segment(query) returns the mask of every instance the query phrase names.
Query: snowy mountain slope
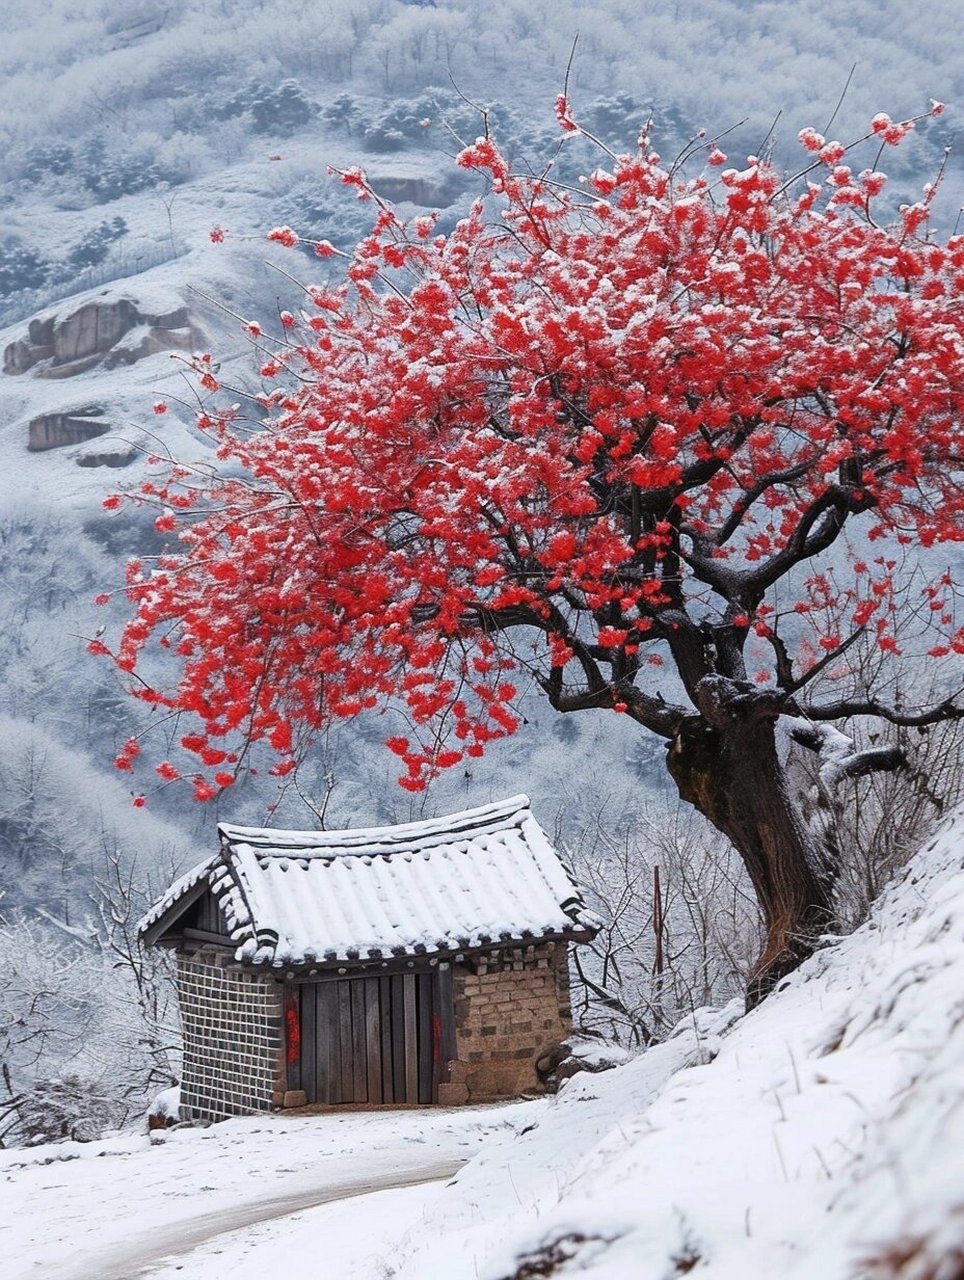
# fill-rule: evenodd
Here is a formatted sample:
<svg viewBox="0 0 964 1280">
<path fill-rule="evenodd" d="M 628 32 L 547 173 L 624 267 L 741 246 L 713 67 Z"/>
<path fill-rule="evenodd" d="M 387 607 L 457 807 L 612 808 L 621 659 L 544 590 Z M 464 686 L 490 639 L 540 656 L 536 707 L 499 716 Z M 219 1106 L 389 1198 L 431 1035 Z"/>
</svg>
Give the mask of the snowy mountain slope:
<svg viewBox="0 0 964 1280">
<path fill-rule="evenodd" d="M 437 1209 L 407 1240 L 397 1280 L 435 1275 L 468 1280 L 581 1273 L 607 1280 L 672 1276 L 694 1269 L 710 1277 L 785 1276 L 811 1279 L 959 1276 L 964 1248 L 964 813 L 948 821 L 860 930 L 819 953 L 759 1008 L 727 1031 L 697 1015 L 698 1045 L 684 1068 L 664 1076 L 664 1064 L 674 1056 L 673 1040 L 608 1075 L 575 1077 L 531 1130 L 504 1142 L 495 1141 L 458 1176 L 462 1208 Z"/>
<path fill-rule="evenodd" d="M 472 92 L 522 97 L 560 88 L 574 33 L 579 32 L 579 54 L 570 73 L 573 87 L 590 91 L 621 89 L 685 103 L 686 113 L 731 122 L 749 115 L 756 132 L 782 107 L 789 131 L 827 118 L 854 62 L 858 63 L 842 118 L 845 124 L 884 106 L 903 112 L 909 105 L 892 100 L 920 91 L 953 99 L 962 73 L 951 35 L 959 15 L 955 0 L 932 0 L 922 21 L 900 0 L 803 0 L 791 6 L 748 0 L 706 0 L 690 5 L 664 0 L 637 5 L 617 0 L 498 0 L 481 8 L 470 0 L 323 0 L 309 7 L 292 0 L 201 0 L 117 5 L 116 1 L 6 0 L 1 104 L 12 142 L 42 131 L 69 136 L 91 118 L 105 127 L 124 127 L 135 144 L 141 131 L 165 129 L 176 137 L 194 138 L 199 132 L 193 93 L 210 85 L 243 84 L 246 76 L 276 83 L 287 75 L 311 86 L 358 85 L 383 96 L 409 93 L 427 84 L 447 83 L 449 71 Z M 818 107 L 820 119 L 800 118 Z"/>
</svg>

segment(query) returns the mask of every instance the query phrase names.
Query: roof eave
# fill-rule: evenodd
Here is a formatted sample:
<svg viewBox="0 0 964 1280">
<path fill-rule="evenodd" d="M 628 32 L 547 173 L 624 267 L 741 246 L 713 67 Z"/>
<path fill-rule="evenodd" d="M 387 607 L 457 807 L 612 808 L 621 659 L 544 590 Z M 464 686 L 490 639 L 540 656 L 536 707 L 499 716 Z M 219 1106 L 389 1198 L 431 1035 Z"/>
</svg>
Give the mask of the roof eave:
<svg viewBox="0 0 964 1280">
<path fill-rule="evenodd" d="M 315 960 L 284 963 L 267 956 L 259 960 L 238 962 L 244 968 L 260 971 L 291 972 L 301 975 L 308 972 L 336 972 L 340 970 L 402 965 L 412 962 L 430 962 L 450 961 L 459 956 L 475 956 L 502 950 L 516 949 L 550 943 L 566 942 L 579 943 L 590 941 L 598 931 L 595 927 L 575 926 L 570 929 L 522 937 L 499 938 L 469 946 L 456 945 L 416 950 L 410 948 L 390 953 L 370 953 L 353 957 L 323 957 Z"/>
</svg>

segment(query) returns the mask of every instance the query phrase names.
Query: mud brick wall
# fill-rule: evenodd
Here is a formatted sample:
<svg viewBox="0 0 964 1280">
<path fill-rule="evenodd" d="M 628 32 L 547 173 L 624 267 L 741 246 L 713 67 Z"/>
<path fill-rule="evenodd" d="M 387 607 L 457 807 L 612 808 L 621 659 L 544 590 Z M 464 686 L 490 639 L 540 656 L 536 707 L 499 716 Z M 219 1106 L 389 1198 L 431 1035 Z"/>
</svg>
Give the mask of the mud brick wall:
<svg viewBox="0 0 964 1280">
<path fill-rule="evenodd" d="M 178 989 L 183 1035 L 183 1066 L 181 1106 L 186 1118 L 216 1120 L 268 1110 L 276 1098 L 283 1066 L 283 989 L 274 979 L 234 969 L 229 953 L 202 952 L 178 955 Z"/>
<path fill-rule="evenodd" d="M 571 1033 L 571 1011 L 566 945 L 545 944 L 503 952 L 478 962 L 476 973 L 459 965 L 454 971 L 457 1060 L 449 1063 L 449 1084 L 440 1087 L 440 1102 L 486 1101 L 543 1091 L 534 1063 L 546 1050 L 559 1044 Z"/>
</svg>

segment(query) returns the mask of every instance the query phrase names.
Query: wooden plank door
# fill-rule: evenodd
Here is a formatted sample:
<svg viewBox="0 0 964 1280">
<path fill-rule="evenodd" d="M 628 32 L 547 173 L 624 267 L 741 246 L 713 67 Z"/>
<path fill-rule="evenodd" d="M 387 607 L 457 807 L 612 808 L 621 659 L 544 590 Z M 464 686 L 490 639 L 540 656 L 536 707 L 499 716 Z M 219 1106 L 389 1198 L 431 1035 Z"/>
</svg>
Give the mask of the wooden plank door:
<svg viewBox="0 0 964 1280">
<path fill-rule="evenodd" d="M 296 988 L 300 1019 L 296 1037 L 288 1025 L 289 1082 L 298 1079 L 308 1101 L 328 1105 L 430 1104 L 436 1100 L 439 1069 L 439 1046 L 436 984 L 431 973 L 407 973 L 375 978 L 358 977 L 299 984 Z M 293 1058 L 292 1049 L 297 1041 L 299 1051 Z"/>
</svg>

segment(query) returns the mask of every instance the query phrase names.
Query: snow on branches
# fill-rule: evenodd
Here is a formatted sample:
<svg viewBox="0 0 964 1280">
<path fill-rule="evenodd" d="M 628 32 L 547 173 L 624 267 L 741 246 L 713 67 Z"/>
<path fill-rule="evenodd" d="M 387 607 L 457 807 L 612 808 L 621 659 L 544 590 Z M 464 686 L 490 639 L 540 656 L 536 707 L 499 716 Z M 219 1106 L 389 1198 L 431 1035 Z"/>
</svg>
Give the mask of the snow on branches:
<svg viewBox="0 0 964 1280">
<path fill-rule="evenodd" d="M 923 547 L 964 538 L 964 236 L 941 241 L 927 229 L 932 191 L 882 226 L 873 207 L 886 179 L 873 167 L 854 172 L 850 149 L 805 129 L 808 168 L 792 181 L 755 156 L 734 168 L 711 140 L 669 169 L 649 149 L 611 156 L 574 192 L 515 170 L 487 135 L 462 151 L 457 163 L 486 175 L 491 192 L 446 236 L 424 217 L 407 227 L 354 170 L 342 176 L 373 202 L 374 228 L 348 258 L 342 285 L 306 288 L 301 312 L 286 311 L 275 340 L 250 322 L 266 382 L 263 431 L 237 431 L 234 410 L 201 415 L 231 475 L 198 488 L 178 470 L 140 495 L 159 505 L 163 529 L 177 528 L 182 549 L 132 573 L 128 589 L 134 609 L 115 660 L 132 673 L 151 637 L 176 651 L 183 675 L 174 690 L 137 690 L 148 702 L 196 715 L 201 727 L 181 742 L 203 769 L 237 763 L 233 739 L 269 742 L 284 773 L 323 723 L 392 703 L 409 726 L 388 739 L 409 788 L 513 731 L 519 667 L 563 710 L 590 705 L 624 712 L 666 736 L 673 728 L 643 678 L 650 662 L 670 655 L 692 700 L 707 669 L 789 696 L 860 632 L 895 650 L 893 559 L 853 566 L 849 579 L 822 571 L 817 559 L 853 524 L 870 540 Z M 939 649 L 964 651 L 949 584 L 933 583 Z M 879 115 L 866 137 L 895 146 L 912 126 Z M 219 390 L 209 355 L 195 361 L 202 388 Z M 279 244 L 299 243 L 286 226 L 268 233 Z M 561 128 L 579 128 L 561 99 Z"/>
</svg>

